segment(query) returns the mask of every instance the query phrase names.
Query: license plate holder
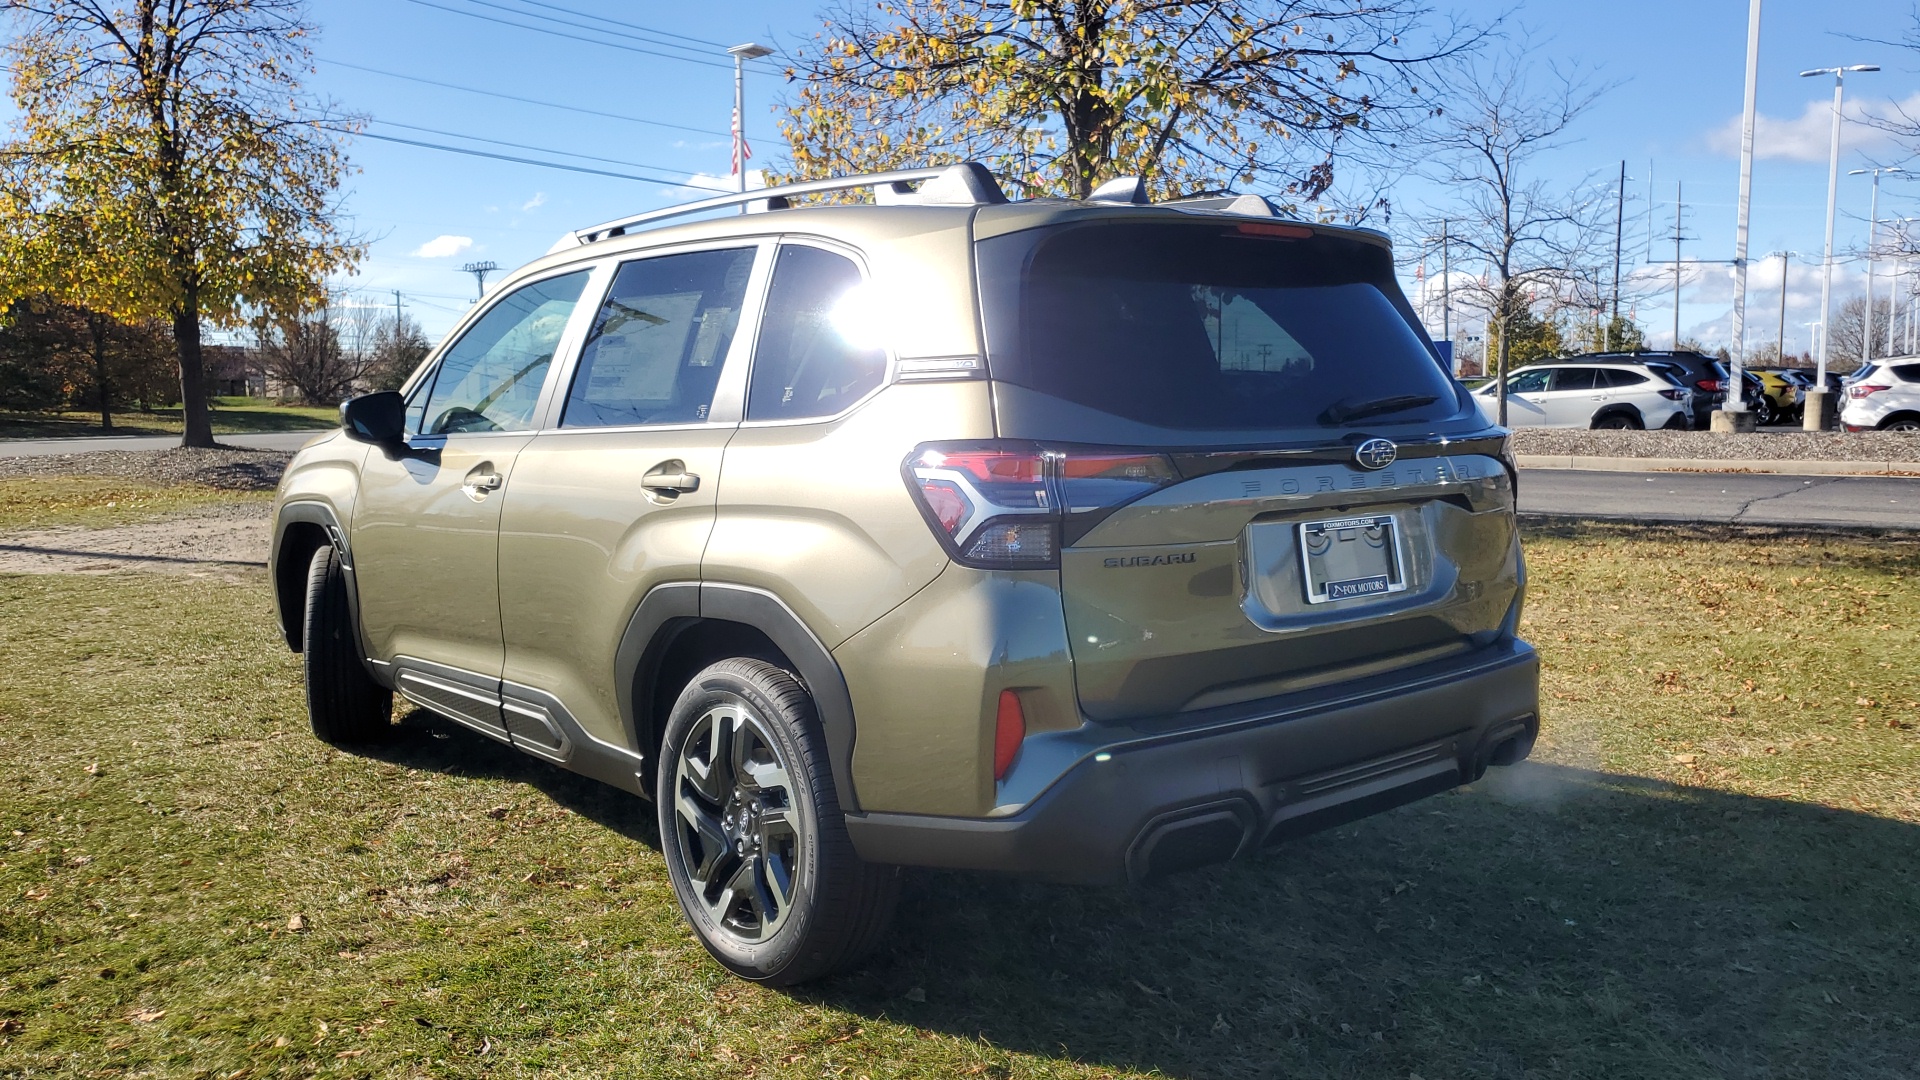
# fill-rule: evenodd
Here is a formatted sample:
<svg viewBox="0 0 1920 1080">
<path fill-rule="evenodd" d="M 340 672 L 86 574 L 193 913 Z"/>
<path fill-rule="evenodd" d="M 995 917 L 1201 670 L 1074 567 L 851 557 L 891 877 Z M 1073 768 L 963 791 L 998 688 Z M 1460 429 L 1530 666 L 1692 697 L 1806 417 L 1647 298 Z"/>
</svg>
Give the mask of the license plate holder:
<svg viewBox="0 0 1920 1080">
<path fill-rule="evenodd" d="M 1406 590 L 1405 561 L 1397 519 L 1391 514 L 1373 514 L 1299 523 L 1297 533 L 1307 603 L 1322 604 L 1387 595 Z"/>
</svg>

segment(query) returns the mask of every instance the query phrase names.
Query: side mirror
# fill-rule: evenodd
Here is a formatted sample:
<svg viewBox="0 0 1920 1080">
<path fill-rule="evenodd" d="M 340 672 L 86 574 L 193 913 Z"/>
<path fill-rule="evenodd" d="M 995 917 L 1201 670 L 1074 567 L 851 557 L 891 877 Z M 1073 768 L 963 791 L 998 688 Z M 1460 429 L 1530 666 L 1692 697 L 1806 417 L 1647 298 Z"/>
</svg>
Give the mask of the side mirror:
<svg viewBox="0 0 1920 1080">
<path fill-rule="evenodd" d="M 383 446 L 393 446 L 403 442 L 405 434 L 406 405 L 404 397 L 396 391 L 384 391 L 350 398 L 340 406 L 342 426 L 346 435 L 350 438 Z"/>
</svg>

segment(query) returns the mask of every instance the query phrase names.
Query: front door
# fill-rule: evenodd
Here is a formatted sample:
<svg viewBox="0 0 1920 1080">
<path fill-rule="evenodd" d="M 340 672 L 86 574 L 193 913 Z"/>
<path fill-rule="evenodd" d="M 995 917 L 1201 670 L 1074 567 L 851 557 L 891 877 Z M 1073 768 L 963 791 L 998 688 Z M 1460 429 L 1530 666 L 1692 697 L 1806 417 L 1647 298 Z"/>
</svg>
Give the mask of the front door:
<svg viewBox="0 0 1920 1080">
<path fill-rule="evenodd" d="M 630 260 L 619 267 L 586 335 L 578 363 L 556 394 L 558 417 L 522 450 L 504 504 L 500 545 L 500 608 L 504 621 L 506 691 L 510 699 L 527 687 L 557 699 L 588 734 L 603 742 L 628 746 L 614 678 L 615 656 L 633 612 L 650 589 L 663 584 L 698 583 L 703 552 L 713 527 L 723 450 L 739 424 L 747 338 L 741 317 L 761 288 L 755 273 L 763 246 L 737 242 L 732 246 L 687 250 Z"/>
<path fill-rule="evenodd" d="M 525 285 L 500 298 L 464 331 L 411 394 L 409 447 L 403 452 L 372 451 L 367 457 L 350 530 L 363 628 L 374 659 L 386 662 L 406 656 L 481 676 L 500 677 L 503 650 L 497 573 L 500 510 L 519 453 L 532 437 L 535 415 L 555 353 L 564 345 L 570 320 L 590 274 L 582 270 Z"/>
</svg>

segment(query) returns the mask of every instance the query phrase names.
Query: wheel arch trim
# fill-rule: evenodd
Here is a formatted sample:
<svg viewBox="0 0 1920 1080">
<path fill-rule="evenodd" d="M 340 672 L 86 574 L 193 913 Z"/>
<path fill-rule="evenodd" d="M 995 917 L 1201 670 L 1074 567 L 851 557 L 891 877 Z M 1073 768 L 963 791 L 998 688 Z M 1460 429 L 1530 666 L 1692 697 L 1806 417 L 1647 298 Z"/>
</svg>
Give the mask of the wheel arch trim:
<svg viewBox="0 0 1920 1080">
<path fill-rule="evenodd" d="M 851 771 L 855 724 L 850 692 L 837 662 L 816 634 L 776 594 L 756 587 L 712 582 L 680 582 L 658 585 L 648 592 L 636 608 L 615 654 L 615 693 L 625 735 L 640 754 L 664 719 L 643 715 L 653 697 L 656 668 L 680 633 L 699 622 L 737 623 L 764 634 L 792 664 L 812 698 L 825 737 L 833 783 L 842 808 L 849 813 L 859 812 Z"/>
</svg>

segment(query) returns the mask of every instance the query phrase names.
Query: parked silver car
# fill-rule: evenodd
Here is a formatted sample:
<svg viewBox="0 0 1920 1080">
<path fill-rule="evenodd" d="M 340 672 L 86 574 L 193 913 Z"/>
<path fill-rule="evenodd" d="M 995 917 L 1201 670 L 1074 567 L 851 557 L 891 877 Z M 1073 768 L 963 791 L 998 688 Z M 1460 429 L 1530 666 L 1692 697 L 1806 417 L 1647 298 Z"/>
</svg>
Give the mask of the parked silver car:
<svg viewBox="0 0 1920 1080">
<path fill-rule="evenodd" d="M 1846 431 L 1882 430 L 1920 432 L 1920 358 L 1907 357 L 1879 361 L 1869 370 L 1849 379 L 1840 420 Z"/>
<path fill-rule="evenodd" d="M 1507 427 L 1559 427 L 1630 429 L 1651 428 L 1688 429 L 1694 394 L 1677 379 L 1668 365 L 1575 363 L 1533 365 L 1509 373 L 1507 387 Z M 1475 400 L 1483 416 L 1497 422 L 1497 383 L 1489 383 L 1475 391 Z"/>
</svg>

